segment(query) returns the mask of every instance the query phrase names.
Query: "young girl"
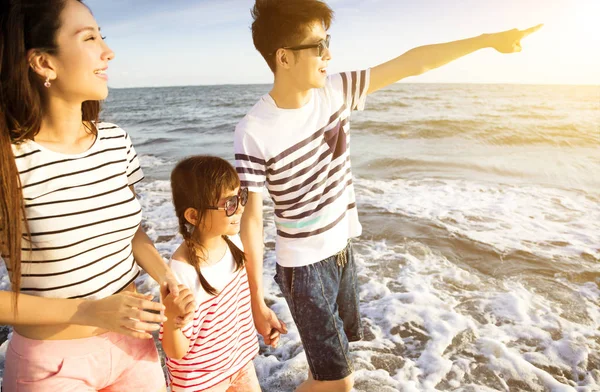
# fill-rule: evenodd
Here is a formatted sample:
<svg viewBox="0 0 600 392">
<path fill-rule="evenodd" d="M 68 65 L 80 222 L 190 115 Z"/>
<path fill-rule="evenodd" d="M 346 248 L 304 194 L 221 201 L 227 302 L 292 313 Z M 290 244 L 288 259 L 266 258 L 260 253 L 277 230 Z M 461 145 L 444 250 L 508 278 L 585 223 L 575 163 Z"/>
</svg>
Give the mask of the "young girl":
<svg viewBox="0 0 600 392">
<path fill-rule="evenodd" d="M 246 188 L 240 189 L 240 183 L 235 169 L 222 158 L 207 156 L 195 156 L 186 159 L 177 164 L 171 175 L 173 201 L 179 222 L 179 229 L 184 241 L 174 253 L 170 262 L 171 269 L 180 282 L 191 288 L 191 296 L 183 289 L 175 300 L 165 289 L 161 292 L 166 309 L 165 314 L 169 321 L 165 322 L 160 336 L 167 358 L 166 362 L 172 391 L 261 391 L 252 361 L 258 351 L 258 342 L 252 316 L 249 286 L 244 264 L 245 258 L 238 235 L 242 213 L 249 193 Z M 171 322 L 172 318 L 181 313 L 193 298 L 197 304 L 194 320 L 182 328 L 178 328 Z"/>
</svg>

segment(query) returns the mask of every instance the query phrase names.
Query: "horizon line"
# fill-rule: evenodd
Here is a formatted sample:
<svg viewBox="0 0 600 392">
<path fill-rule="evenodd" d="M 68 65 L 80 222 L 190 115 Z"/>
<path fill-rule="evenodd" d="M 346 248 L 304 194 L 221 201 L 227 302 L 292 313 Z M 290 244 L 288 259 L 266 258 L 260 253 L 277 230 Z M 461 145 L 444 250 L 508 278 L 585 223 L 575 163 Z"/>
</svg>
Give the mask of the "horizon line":
<svg viewBox="0 0 600 392">
<path fill-rule="evenodd" d="M 567 83 L 537 83 L 515 82 L 412 82 L 400 81 L 392 84 L 392 85 L 399 84 L 409 84 L 456 85 L 512 85 L 535 86 L 559 86 L 582 87 L 600 87 L 600 82 L 587 84 L 581 83 L 575 83 L 571 84 Z M 274 83 L 228 83 L 206 84 L 177 84 L 173 85 L 145 86 L 109 87 L 109 89 L 123 90 L 128 89 L 157 88 L 189 87 L 205 87 L 228 86 L 262 86 L 271 85 Z"/>
</svg>

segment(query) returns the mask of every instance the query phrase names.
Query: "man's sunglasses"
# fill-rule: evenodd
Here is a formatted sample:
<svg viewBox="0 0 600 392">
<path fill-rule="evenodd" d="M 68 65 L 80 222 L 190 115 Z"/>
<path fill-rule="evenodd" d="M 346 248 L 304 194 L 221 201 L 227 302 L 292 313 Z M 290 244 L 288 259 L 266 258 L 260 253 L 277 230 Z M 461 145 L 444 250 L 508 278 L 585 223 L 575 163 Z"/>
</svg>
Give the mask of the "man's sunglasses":
<svg viewBox="0 0 600 392">
<path fill-rule="evenodd" d="M 241 188 L 238 195 L 233 196 L 226 201 L 224 207 L 207 207 L 207 209 L 220 210 L 225 210 L 226 216 L 229 217 L 233 215 L 238 211 L 239 205 L 245 206 L 248 200 L 248 188 Z"/>
<path fill-rule="evenodd" d="M 283 49 L 294 50 L 301 50 L 305 49 L 318 48 L 318 53 L 317 53 L 319 57 L 322 57 L 325 51 L 325 49 L 328 49 L 330 45 L 330 40 L 331 36 L 327 35 L 325 40 L 322 40 L 314 44 L 310 44 L 295 46 L 283 47 Z"/>
</svg>

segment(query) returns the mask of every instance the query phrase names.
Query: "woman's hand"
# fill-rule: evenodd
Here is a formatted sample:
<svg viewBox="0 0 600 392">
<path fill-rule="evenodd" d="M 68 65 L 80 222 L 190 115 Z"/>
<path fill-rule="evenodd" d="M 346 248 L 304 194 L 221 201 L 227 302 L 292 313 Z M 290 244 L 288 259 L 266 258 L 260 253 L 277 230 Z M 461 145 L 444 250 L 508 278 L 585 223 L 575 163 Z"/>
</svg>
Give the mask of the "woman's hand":
<svg viewBox="0 0 600 392">
<path fill-rule="evenodd" d="M 149 339 L 153 336 L 148 332 L 157 331 L 160 327 L 159 323 L 167 320 L 163 315 L 151 312 L 161 312 L 165 309 L 164 305 L 152 301 L 152 296 L 127 291 L 97 300 L 84 300 L 79 307 L 74 320 L 76 324 L 95 326 L 101 328 L 137 338 L 142 338 Z"/>
</svg>

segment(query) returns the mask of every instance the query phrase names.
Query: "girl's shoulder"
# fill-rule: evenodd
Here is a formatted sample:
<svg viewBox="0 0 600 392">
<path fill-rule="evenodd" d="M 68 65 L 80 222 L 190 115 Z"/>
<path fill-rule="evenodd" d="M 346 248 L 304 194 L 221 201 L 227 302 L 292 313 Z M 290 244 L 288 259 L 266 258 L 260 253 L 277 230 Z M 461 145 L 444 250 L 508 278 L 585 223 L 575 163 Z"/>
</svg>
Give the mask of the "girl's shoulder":
<svg viewBox="0 0 600 392">
<path fill-rule="evenodd" d="M 189 264 L 188 257 L 188 253 L 186 244 L 183 241 L 177 248 L 173 254 L 172 253 L 171 259 L 174 260 L 187 264 Z"/>
</svg>

